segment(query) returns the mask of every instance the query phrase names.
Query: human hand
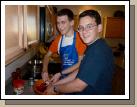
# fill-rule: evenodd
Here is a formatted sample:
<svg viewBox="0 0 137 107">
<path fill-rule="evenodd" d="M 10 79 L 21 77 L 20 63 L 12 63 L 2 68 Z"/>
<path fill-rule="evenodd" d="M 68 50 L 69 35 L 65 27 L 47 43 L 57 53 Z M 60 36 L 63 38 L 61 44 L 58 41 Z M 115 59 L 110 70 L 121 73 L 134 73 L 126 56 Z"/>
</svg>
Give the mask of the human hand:
<svg viewBox="0 0 137 107">
<path fill-rule="evenodd" d="M 58 93 L 54 92 L 54 86 L 53 85 L 49 85 L 45 91 L 44 90 L 44 94 L 49 95 L 56 95 Z"/>
<path fill-rule="evenodd" d="M 50 82 L 54 83 L 58 81 L 61 76 L 61 74 L 60 73 L 56 73 L 51 79 Z"/>
<path fill-rule="evenodd" d="M 41 76 L 42 76 L 43 81 L 48 81 L 49 79 L 49 77 L 48 72 L 42 72 Z"/>
</svg>

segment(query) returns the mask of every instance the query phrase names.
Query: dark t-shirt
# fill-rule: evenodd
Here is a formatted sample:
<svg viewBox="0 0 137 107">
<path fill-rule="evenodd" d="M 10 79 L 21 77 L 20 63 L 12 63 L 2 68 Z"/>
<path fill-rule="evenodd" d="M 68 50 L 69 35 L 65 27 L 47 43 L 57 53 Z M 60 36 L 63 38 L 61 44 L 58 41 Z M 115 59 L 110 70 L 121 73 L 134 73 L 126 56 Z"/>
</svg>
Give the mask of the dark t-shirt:
<svg viewBox="0 0 137 107">
<path fill-rule="evenodd" d="M 89 45 L 85 53 L 85 55 L 81 63 L 79 72 L 77 76 L 77 78 L 78 78 L 83 81 L 89 85 L 81 92 L 76 94 L 91 95 L 100 95 L 111 94 L 112 81 L 112 77 L 114 69 L 114 61 L 113 54 L 111 49 L 106 43 L 103 39 L 97 39 L 93 44 Z"/>
</svg>

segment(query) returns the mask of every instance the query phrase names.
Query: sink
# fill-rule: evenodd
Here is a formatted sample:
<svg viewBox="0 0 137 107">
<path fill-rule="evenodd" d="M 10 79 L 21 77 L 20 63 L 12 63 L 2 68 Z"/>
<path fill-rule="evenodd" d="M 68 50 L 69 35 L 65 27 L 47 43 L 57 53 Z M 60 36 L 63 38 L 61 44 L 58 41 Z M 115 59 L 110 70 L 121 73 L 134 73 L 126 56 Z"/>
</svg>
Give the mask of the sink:
<svg viewBox="0 0 137 107">
<path fill-rule="evenodd" d="M 28 64 L 27 64 L 25 68 L 24 67 L 25 71 L 25 72 L 22 78 L 22 79 L 27 80 L 32 77 L 35 77 L 35 79 L 41 79 L 42 78 L 41 75 L 43 65 L 42 64 L 40 65 L 36 65 L 37 66 Z M 61 63 L 49 63 L 48 68 L 49 74 L 53 74 L 54 75 L 56 73 L 61 71 Z M 35 68 L 33 67 L 35 66 Z M 35 71 L 35 75 L 34 73 Z"/>
<path fill-rule="evenodd" d="M 35 66 L 35 71 L 34 69 L 34 65 L 27 64 L 25 68 L 25 73 L 22 78 L 22 79 L 27 80 L 32 77 L 35 77 L 35 79 L 41 79 L 41 77 L 42 65 L 39 65 Z"/>
</svg>

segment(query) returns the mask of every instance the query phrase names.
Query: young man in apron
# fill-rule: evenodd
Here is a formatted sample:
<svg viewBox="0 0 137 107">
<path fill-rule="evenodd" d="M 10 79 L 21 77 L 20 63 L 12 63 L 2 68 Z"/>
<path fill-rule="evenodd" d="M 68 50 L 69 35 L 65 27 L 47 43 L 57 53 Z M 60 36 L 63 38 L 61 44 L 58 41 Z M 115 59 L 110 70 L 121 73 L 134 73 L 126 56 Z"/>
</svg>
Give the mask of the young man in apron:
<svg viewBox="0 0 137 107">
<path fill-rule="evenodd" d="M 49 58 L 52 54 L 58 52 L 60 56 L 62 64 L 62 71 L 58 73 L 57 73 L 52 77 L 51 81 L 54 83 L 58 81 L 60 79 L 62 79 L 69 75 L 71 73 L 73 74 L 72 78 L 68 79 L 66 82 L 71 80 L 69 79 L 74 79 L 77 73 L 72 71 L 77 71 L 77 68 L 78 70 L 82 58 L 85 50 L 86 49 L 86 45 L 82 42 L 79 36 L 79 33 L 74 31 L 74 27 L 73 29 L 74 23 L 74 16 L 72 11 L 68 9 L 61 9 L 57 14 L 57 24 L 58 30 L 59 30 L 61 34 L 56 37 L 49 48 L 49 50 L 47 54 L 45 55 L 44 60 L 43 67 L 42 78 L 44 81 L 49 80 L 48 72 L 48 68 Z"/>
</svg>

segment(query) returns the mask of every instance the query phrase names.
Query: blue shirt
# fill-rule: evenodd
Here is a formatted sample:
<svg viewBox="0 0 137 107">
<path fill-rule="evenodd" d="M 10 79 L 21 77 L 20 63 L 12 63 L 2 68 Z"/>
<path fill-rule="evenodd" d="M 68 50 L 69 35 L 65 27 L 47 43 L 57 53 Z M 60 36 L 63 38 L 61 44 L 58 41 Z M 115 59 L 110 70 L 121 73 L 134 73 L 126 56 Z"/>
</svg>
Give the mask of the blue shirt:
<svg viewBox="0 0 137 107">
<path fill-rule="evenodd" d="M 81 62 L 80 68 L 77 77 L 78 78 L 83 81 L 89 85 L 81 92 L 76 94 L 89 95 L 100 95 L 111 94 L 112 82 L 112 78 L 114 70 L 114 61 L 113 54 L 111 49 L 106 43 L 103 39 L 98 39 L 92 44 L 88 46 L 83 59 Z"/>
</svg>

